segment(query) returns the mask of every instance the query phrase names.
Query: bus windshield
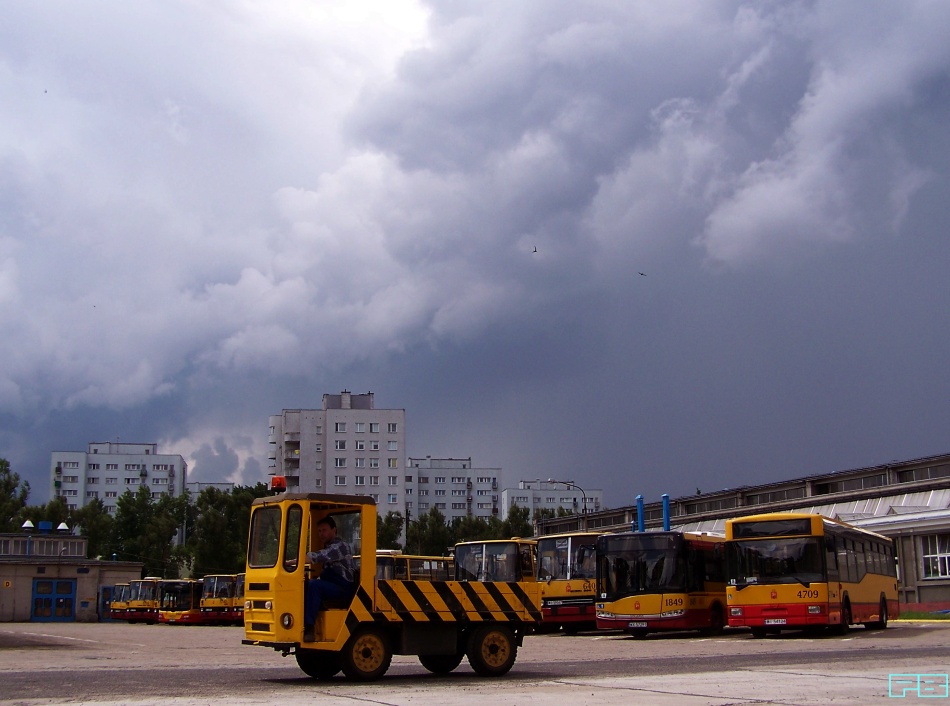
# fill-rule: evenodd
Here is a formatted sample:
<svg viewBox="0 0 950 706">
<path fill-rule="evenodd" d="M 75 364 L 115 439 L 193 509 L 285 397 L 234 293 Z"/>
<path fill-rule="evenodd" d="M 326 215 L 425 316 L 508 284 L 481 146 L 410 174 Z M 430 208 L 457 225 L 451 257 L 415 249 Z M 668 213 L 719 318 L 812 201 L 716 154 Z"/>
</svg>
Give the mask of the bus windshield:
<svg viewBox="0 0 950 706">
<path fill-rule="evenodd" d="M 799 583 L 806 586 L 813 582 L 825 581 L 825 573 L 823 563 L 822 540 L 818 537 L 802 537 L 738 541 L 730 542 L 727 546 L 727 574 L 729 584 L 742 587 L 752 584 L 775 583 Z"/>
<path fill-rule="evenodd" d="M 595 563 L 596 555 L 593 538 L 582 542 L 581 538 L 557 537 L 559 538 L 541 538 L 538 543 L 538 580 L 546 580 L 595 579 Z"/>
<path fill-rule="evenodd" d="M 684 543 L 681 536 L 636 534 L 632 535 L 603 537 L 599 543 L 598 562 L 599 591 L 601 599 L 612 600 L 631 595 L 684 591 L 686 586 L 686 559 Z"/>
</svg>

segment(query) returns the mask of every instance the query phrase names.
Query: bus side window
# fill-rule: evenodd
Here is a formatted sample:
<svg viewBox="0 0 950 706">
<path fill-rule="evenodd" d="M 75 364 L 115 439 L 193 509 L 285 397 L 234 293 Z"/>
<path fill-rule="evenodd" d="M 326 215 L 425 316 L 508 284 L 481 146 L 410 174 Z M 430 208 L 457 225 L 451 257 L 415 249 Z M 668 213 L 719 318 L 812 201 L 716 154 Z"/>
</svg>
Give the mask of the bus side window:
<svg viewBox="0 0 950 706">
<path fill-rule="evenodd" d="M 836 550 L 835 536 L 825 535 L 825 555 L 827 579 L 832 582 L 839 581 L 838 556 Z"/>
</svg>

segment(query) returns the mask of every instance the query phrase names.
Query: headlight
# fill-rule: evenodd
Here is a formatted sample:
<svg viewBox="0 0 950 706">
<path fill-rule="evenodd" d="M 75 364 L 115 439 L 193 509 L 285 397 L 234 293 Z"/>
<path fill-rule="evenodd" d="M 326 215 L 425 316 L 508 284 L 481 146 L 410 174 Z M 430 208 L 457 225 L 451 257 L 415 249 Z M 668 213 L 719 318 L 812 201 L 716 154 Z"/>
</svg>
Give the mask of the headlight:
<svg viewBox="0 0 950 706">
<path fill-rule="evenodd" d="M 267 600 L 266 602 L 265 600 L 264 606 L 265 610 L 271 610 L 273 606 L 272 602 L 271 600 Z"/>
<path fill-rule="evenodd" d="M 292 614 L 288 613 L 281 614 L 280 622 L 283 628 L 288 629 L 292 627 L 294 622 Z"/>
<path fill-rule="evenodd" d="M 741 617 L 743 614 L 743 607 L 730 607 L 730 616 L 737 617 Z"/>
<path fill-rule="evenodd" d="M 244 610 L 249 612 L 251 609 L 251 601 L 247 599 L 244 603 Z"/>
</svg>

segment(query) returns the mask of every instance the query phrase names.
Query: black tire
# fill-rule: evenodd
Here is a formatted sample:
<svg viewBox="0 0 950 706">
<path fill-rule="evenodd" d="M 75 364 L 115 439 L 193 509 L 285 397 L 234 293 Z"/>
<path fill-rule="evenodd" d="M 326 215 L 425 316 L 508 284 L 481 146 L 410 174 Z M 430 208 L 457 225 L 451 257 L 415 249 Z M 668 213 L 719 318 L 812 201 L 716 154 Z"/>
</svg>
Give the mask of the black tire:
<svg viewBox="0 0 950 706">
<path fill-rule="evenodd" d="M 434 674 L 448 674 L 458 667 L 465 655 L 461 652 L 453 655 L 420 655 L 419 660 L 421 664 L 425 669 Z"/>
<path fill-rule="evenodd" d="M 576 623 L 571 623 L 569 624 L 562 625 L 562 630 L 565 635 L 572 636 L 576 636 L 580 631 L 583 625 Z"/>
<path fill-rule="evenodd" d="M 832 627 L 832 632 L 837 635 L 846 635 L 850 629 L 852 615 L 849 601 L 847 599 L 842 603 L 841 616 L 841 624 Z"/>
<path fill-rule="evenodd" d="M 330 679 L 341 671 L 340 658 L 338 654 L 324 651 L 303 649 L 296 649 L 295 656 L 298 665 L 303 672 L 312 678 L 320 680 Z"/>
<path fill-rule="evenodd" d="M 752 637 L 756 639 L 762 639 L 767 636 L 768 632 L 765 628 L 759 627 L 752 627 L 751 630 Z"/>
<path fill-rule="evenodd" d="M 341 654 L 341 667 L 345 675 L 352 679 L 362 681 L 374 680 L 385 674 L 391 663 L 393 654 L 388 637 L 383 632 L 370 628 L 356 633 L 348 640 Z"/>
<path fill-rule="evenodd" d="M 888 609 L 886 600 L 883 596 L 880 601 L 879 612 L 879 620 L 874 622 L 865 623 L 866 629 L 875 630 L 882 630 L 887 628 L 888 624 Z"/>
<path fill-rule="evenodd" d="M 467 654 L 470 665 L 479 676 L 501 676 L 508 672 L 514 664 L 517 654 L 517 644 L 513 633 L 510 628 L 502 625 L 487 625 L 476 628 L 470 638 L 468 644 Z"/>
<path fill-rule="evenodd" d="M 710 610 L 710 623 L 709 627 L 702 630 L 702 634 L 711 636 L 720 635 L 723 633 L 725 625 L 724 613 L 722 607 L 718 604 L 714 604 Z"/>
<path fill-rule="evenodd" d="M 636 629 L 632 629 L 628 630 L 630 636 L 636 639 L 645 639 L 648 634 L 648 630 L 640 628 Z"/>
</svg>

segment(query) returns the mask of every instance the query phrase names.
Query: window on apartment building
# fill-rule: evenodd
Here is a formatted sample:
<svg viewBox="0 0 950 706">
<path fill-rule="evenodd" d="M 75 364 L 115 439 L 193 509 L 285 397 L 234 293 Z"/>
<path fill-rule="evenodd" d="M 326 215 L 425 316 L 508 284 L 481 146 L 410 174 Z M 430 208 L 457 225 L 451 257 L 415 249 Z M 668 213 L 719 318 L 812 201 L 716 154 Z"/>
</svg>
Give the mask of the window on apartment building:
<svg viewBox="0 0 950 706">
<path fill-rule="evenodd" d="M 315 486 L 318 488 L 322 487 L 322 479 L 319 479 L 319 478 L 315 480 Z"/>
<path fill-rule="evenodd" d="M 393 469 L 397 468 L 398 467 L 397 460 L 396 458 L 388 458 L 387 461 L 387 467 Z"/>
<path fill-rule="evenodd" d="M 105 484 L 117 484 L 117 478 L 113 477 L 106 477 L 105 480 Z"/>
<path fill-rule="evenodd" d="M 429 504 L 426 502 L 420 502 L 418 506 L 419 510 L 425 510 L 429 508 Z"/>
<path fill-rule="evenodd" d="M 446 503 L 442 502 L 443 503 L 435 503 L 435 508 L 440 510 L 444 510 L 446 507 Z"/>
<path fill-rule="evenodd" d="M 435 495 L 438 496 L 444 496 L 447 494 L 446 493 L 445 489 L 436 489 L 435 491 Z"/>
<path fill-rule="evenodd" d="M 929 579 L 950 578 L 950 533 L 920 536 L 923 567 L 923 577 Z"/>
<path fill-rule="evenodd" d="M 99 482 L 99 478 L 97 477 L 88 477 L 86 481 L 87 484 L 98 484 Z"/>
<path fill-rule="evenodd" d="M 413 493 L 413 489 L 411 488 L 406 488 L 405 490 L 405 494 L 408 496 L 412 495 Z"/>
<path fill-rule="evenodd" d="M 370 443 L 370 450 L 373 451 L 379 451 L 380 449 L 380 442 L 377 440 L 371 440 Z"/>
<path fill-rule="evenodd" d="M 125 480 L 125 484 L 128 485 L 135 485 L 139 483 L 139 478 L 133 477 L 131 478 L 126 478 Z"/>
<path fill-rule="evenodd" d="M 379 423 L 370 422 L 369 428 L 370 433 L 379 433 L 380 429 L 380 427 Z"/>
<path fill-rule="evenodd" d="M 116 463 L 107 463 L 106 466 L 106 470 L 118 470 L 118 464 Z"/>
<path fill-rule="evenodd" d="M 78 496 L 78 490 L 74 489 L 70 489 L 66 490 L 62 490 L 60 495 L 64 496 L 73 497 Z"/>
<path fill-rule="evenodd" d="M 346 480 L 345 476 L 341 475 L 338 475 L 334 476 L 336 486 L 342 486 L 346 484 Z"/>
<path fill-rule="evenodd" d="M 360 475 L 356 475 L 354 479 L 354 484 L 357 486 L 361 486 L 365 485 L 365 476 Z"/>
<path fill-rule="evenodd" d="M 371 493 L 370 496 L 374 501 L 378 503 L 379 499 L 379 494 Z"/>
<path fill-rule="evenodd" d="M 369 477 L 370 481 L 370 485 L 377 486 L 379 485 L 379 476 L 371 476 Z"/>
<path fill-rule="evenodd" d="M 99 495 L 97 491 L 87 491 L 86 494 L 86 498 L 89 499 L 93 499 L 98 498 L 98 494 Z"/>
<path fill-rule="evenodd" d="M 397 433 L 397 423 L 387 423 L 387 432 L 390 433 Z"/>
<path fill-rule="evenodd" d="M 99 470 L 100 468 L 100 464 L 96 463 L 92 463 L 87 466 L 88 470 Z"/>
<path fill-rule="evenodd" d="M 366 459 L 362 457 L 357 457 L 359 458 L 355 458 L 355 467 L 360 468 L 364 468 L 365 466 L 365 461 Z"/>
<path fill-rule="evenodd" d="M 379 459 L 377 458 L 370 458 L 369 461 L 369 467 L 372 468 L 379 468 Z"/>
<path fill-rule="evenodd" d="M 465 478 L 467 477 L 452 477 L 451 482 L 454 483 L 465 483 L 467 479 Z"/>
<path fill-rule="evenodd" d="M 75 461 L 67 461 L 62 463 L 62 467 L 65 469 L 79 469 L 79 462 Z"/>
<path fill-rule="evenodd" d="M 168 478 L 153 478 L 152 481 L 152 485 L 168 485 Z"/>
<path fill-rule="evenodd" d="M 105 493 L 105 497 L 108 498 L 116 498 L 117 496 L 117 491 L 106 491 Z"/>
<path fill-rule="evenodd" d="M 78 476 L 63 476 L 63 482 L 68 483 L 74 483 L 78 482 L 79 478 Z"/>
<path fill-rule="evenodd" d="M 346 422 L 336 422 L 334 425 L 334 431 L 337 433 L 342 433 L 346 432 Z"/>
<path fill-rule="evenodd" d="M 430 481 L 429 480 L 427 476 L 420 476 L 418 480 L 419 484 L 426 484 Z"/>
<path fill-rule="evenodd" d="M 334 460 L 334 468 L 346 468 L 346 457 L 336 457 Z"/>
<path fill-rule="evenodd" d="M 396 504 L 397 502 L 397 494 L 393 493 L 389 493 L 391 494 L 388 494 L 388 503 L 391 504 Z"/>
<path fill-rule="evenodd" d="M 125 464 L 125 471 L 138 471 L 142 469 L 142 464 L 137 464 L 129 463 Z"/>
<path fill-rule="evenodd" d="M 453 489 L 452 491 L 452 495 L 455 496 L 463 496 L 463 498 L 466 494 L 466 490 L 464 489 Z"/>
<path fill-rule="evenodd" d="M 405 481 L 406 483 L 410 483 L 414 480 L 413 479 L 411 475 L 407 475 L 406 477 L 405 475 Z"/>
<path fill-rule="evenodd" d="M 397 476 L 390 475 L 389 477 L 388 475 L 388 484 L 391 486 L 395 486 L 398 484 L 398 480 Z"/>
<path fill-rule="evenodd" d="M 316 443 L 315 447 L 315 451 L 318 453 L 322 453 L 322 443 Z"/>
<path fill-rule="evenodd" d="M 365 423 L 363 422 L 358 422 L 354 423 L 354 429 L 356 433 L 364 433 L 365 431 Z"/>
<path fill-rule="evenodd" d="M 397 451 L 398 449 L 398 442 L 394 441 L 388 441 L 387 443 L 387 447 L 389 451 Z"/>
<path fill-rule="evenodd" d="M 419 491 L 419 495 L 422 496 L 428 496 L 429 491 L 426 489 L 420 489 Z"/>
<path fill-rule="evenodd" d="M 462 502 L 453 502 L 452 505 L 452 509 L 465 509 L 466 505 L 466 503 Z"/>
<path fill-rule="evenodd" d="M 342 440 L 338 439 L 339 440 L 335 440 L 335 450 L 346 450 L 346 440 Z"/>
<path fill-rule="evenodd" d="M 365 449 L 365 440 L 361 439 L 357 439 L 359 440 L 355 440 L 355 450 L 360 451 L 366 450 Z"/>
</svg>

